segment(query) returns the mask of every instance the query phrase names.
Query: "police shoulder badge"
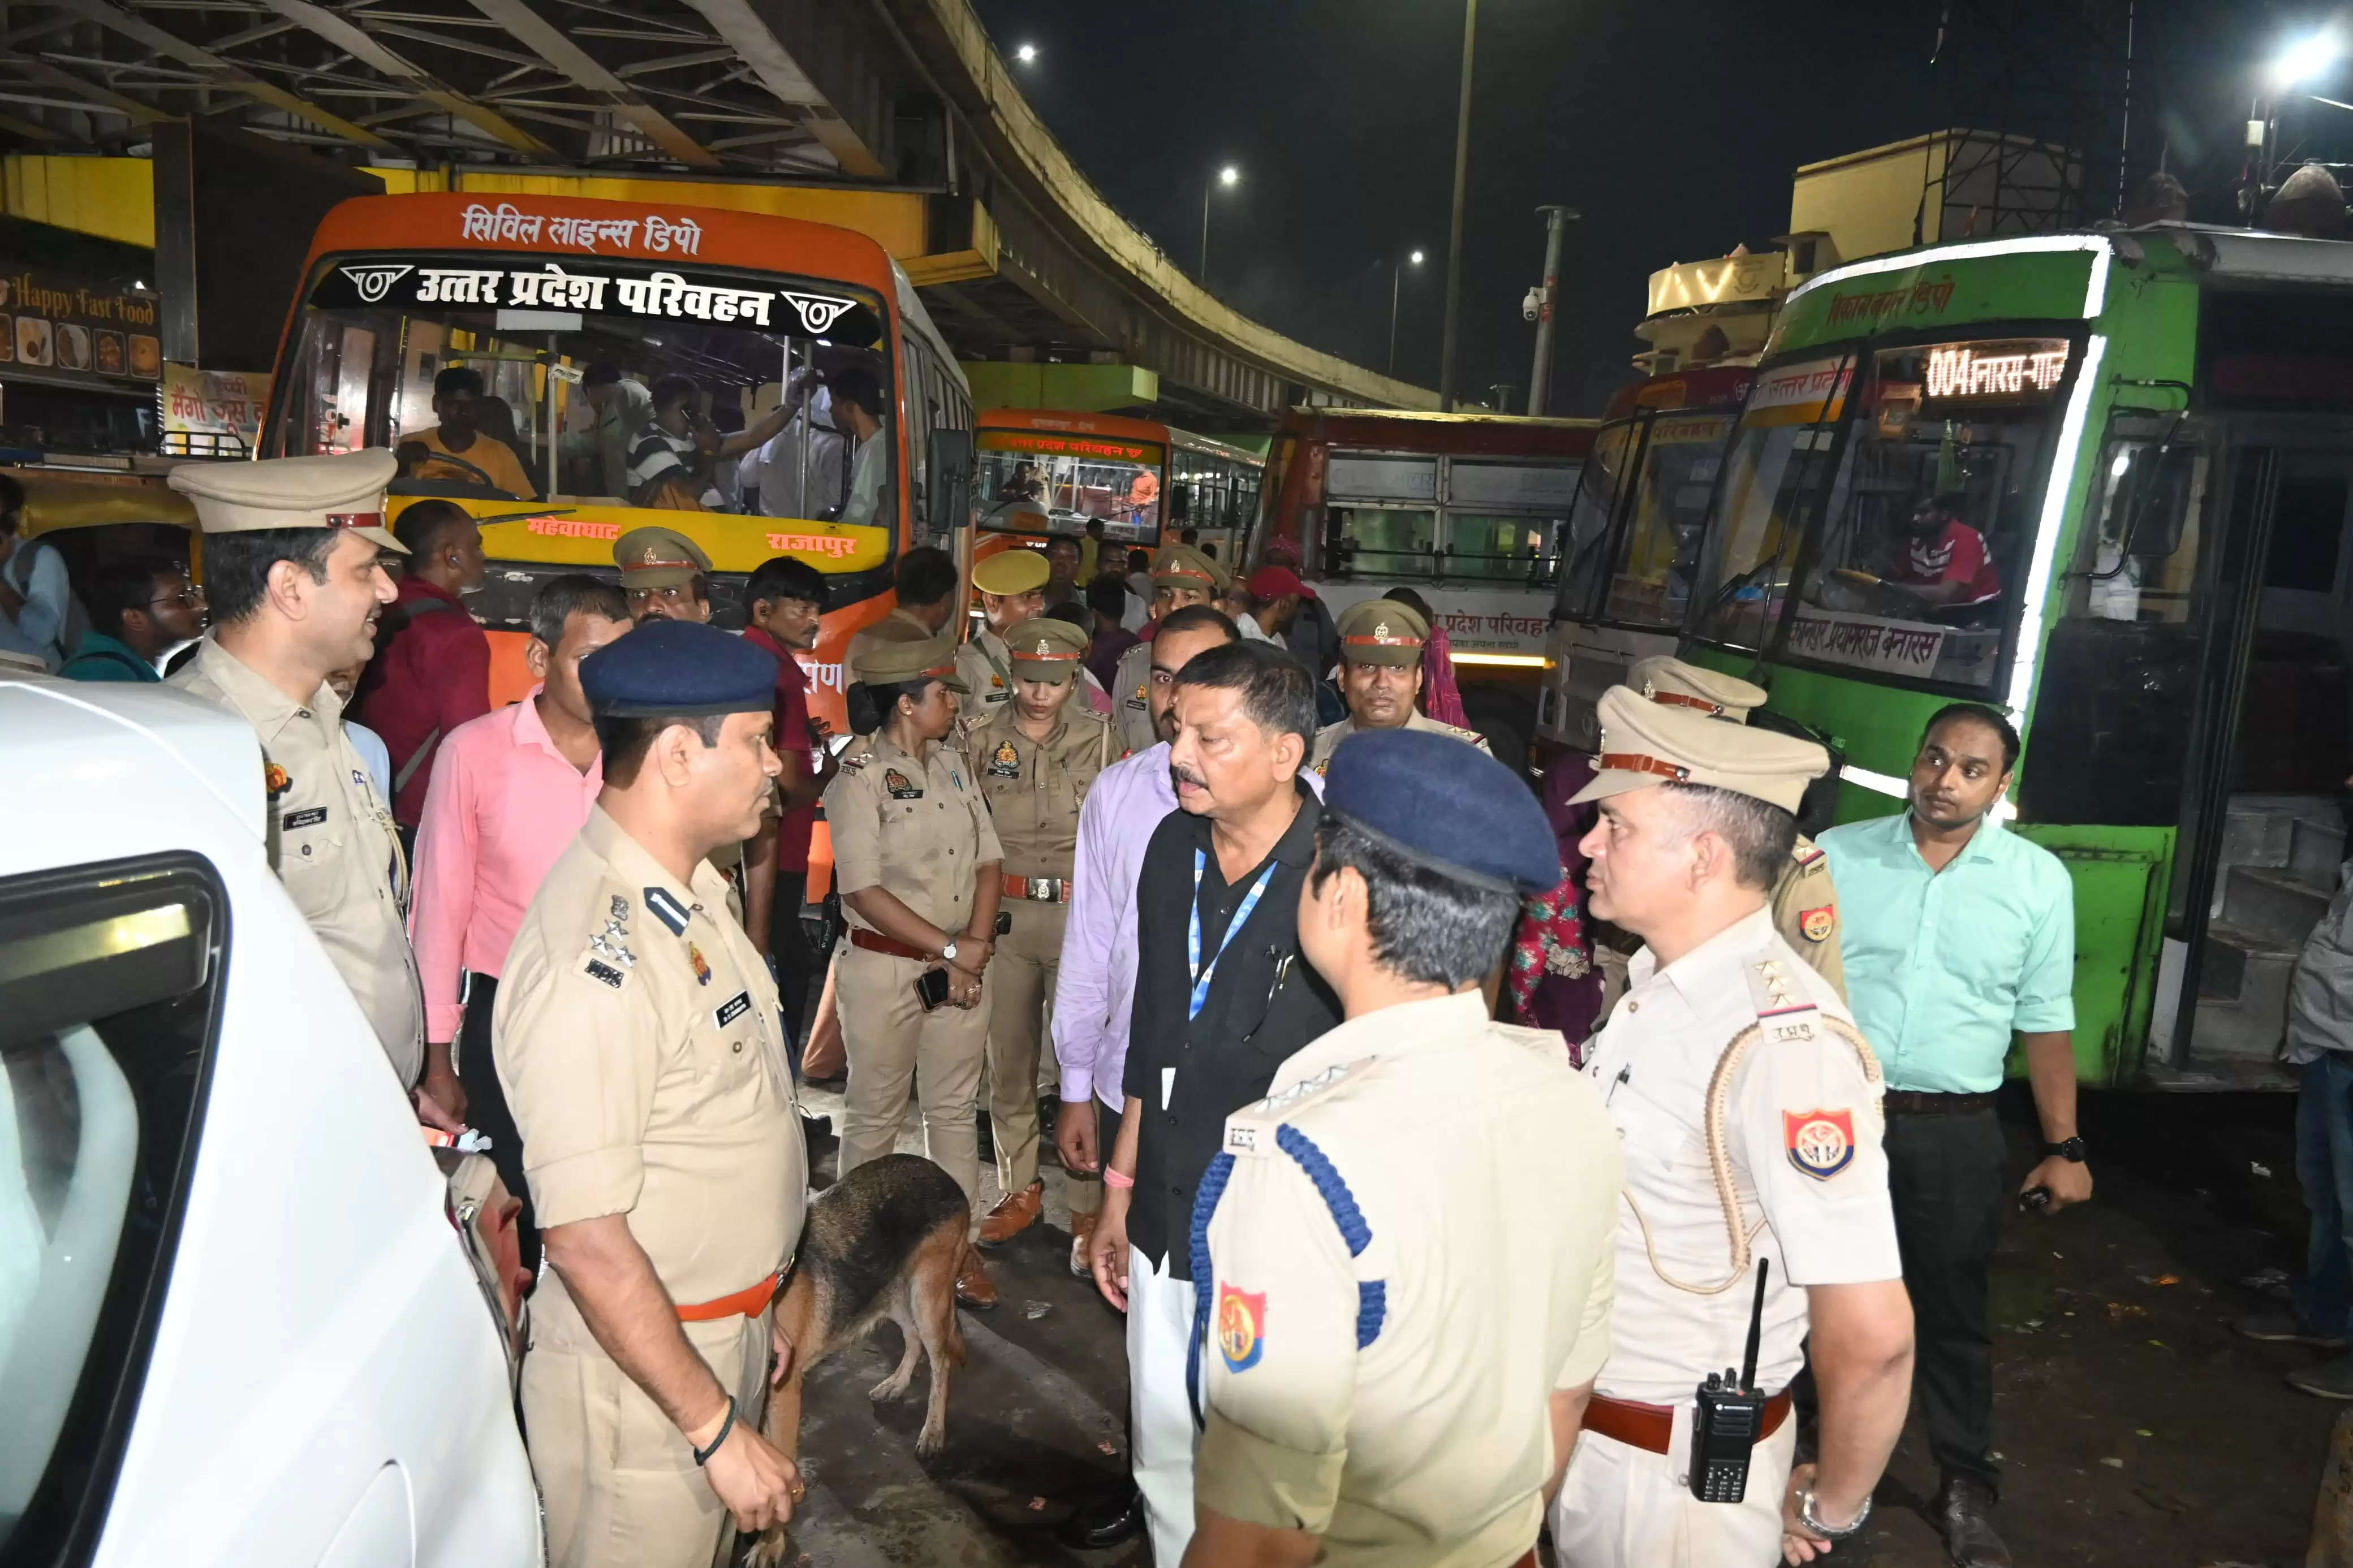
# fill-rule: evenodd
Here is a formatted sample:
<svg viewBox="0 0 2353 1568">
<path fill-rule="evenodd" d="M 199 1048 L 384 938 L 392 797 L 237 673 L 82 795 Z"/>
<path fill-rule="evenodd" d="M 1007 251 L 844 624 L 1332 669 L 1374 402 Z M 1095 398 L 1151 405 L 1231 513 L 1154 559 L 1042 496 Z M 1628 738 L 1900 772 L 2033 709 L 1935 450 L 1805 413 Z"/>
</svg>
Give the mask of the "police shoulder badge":
<svg viewBox="0 0 2353 1568">
<path fill-rule="evenodd" d="M 1019 777 L 1019 758 L 1017 749 L 1010 741 L 1004 741 L 996 750 L 986 770 L 988 776 L 1013 779 Z"/>
<path fill-rule="evenodd" d="M 1819 907 L 1799 911 L 1799 923 L 1802 934 L 1810 942 L 1820 942 L 1828 939 L 1834 929 L 1836 913 L 1834 905 Z"/>
<path fill-rule="evenodd" d="M 911 784 L 905 775 L 894 768 L 886 768 L 883 779 L 884 786 L 892 799 L 921 799 L 924 792 L 922 788 Z"/>
<path fill-rule="evenodd" d="M 1216 1327 L 1219 1348 L 1229 1372 L 1240 1373 L 1257 1364 L 1261 1358 L 1265 1341 L 1266 1294 L 1244 1292 L 1219 1281 Z"/>
<path fill-rule="evenodd" d="M 1786 1149 L 1790 1163 L 1801 1174 L 1823 1181 L 1846 1169 L 1854 1155 L 1855 1141 L 1852 1110 L 1831 1110 L 1817 1109 L 1802 1112 L 1782 1112 Z"/>
</svg>

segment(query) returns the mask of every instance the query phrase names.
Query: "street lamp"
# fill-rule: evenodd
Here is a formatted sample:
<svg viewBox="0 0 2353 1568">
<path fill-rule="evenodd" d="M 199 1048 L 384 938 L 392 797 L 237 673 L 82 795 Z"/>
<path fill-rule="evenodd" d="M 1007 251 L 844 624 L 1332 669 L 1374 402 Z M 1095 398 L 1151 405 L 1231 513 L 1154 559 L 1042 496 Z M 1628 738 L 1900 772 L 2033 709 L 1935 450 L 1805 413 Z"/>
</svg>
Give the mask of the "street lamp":
<svg viewBox="0 0 2353 1568">
<path fill-rule="evenodd" d="M 1213 184 L 1205 186 L 1200 247 L 1199 281 L 1204 289 L 1208 289 L 1207 258 L 1209 227 L 1210 197 L 1217 189 L 1235 187 L 1240 177 L 1239 168 L 1228 163 L 1220 168 Z"/>
<path fill-rule="evenodd" d="M 2278 99 L 2290 96 L 2335 67 L 2345 54 L 2345 39 L 2333 28 L 2324 27 L 2290 44 L 2271 62 L 2263 78 L 2270 96 L 2256 99 L 2247 128 L 2250 183 L 2243 183 L 2239 195 L 2249 223 L 2256 221 L 2262 205 L 2272 186 L 2278 142 L 2277 122 Z"/>
<path fill-rule="evenodd" d="M 1035 63 L 1039 51 L 1033 44 L 1023 43 L 1016 49 L 1016 58 L 1018 63 L 1026 66 Z"/>
<path fill-rule="evenodd" d="M 1392 310 L 1389 331 L 1388 374 L 1393 377 L 1396 373 L 1395 366 L 1401 267 L 1393 263 Z M 1425 259 L 1424 252 L 1417 248 L 1410 253 L 1407 263 L 1419 268 Z"/>
<path fill-rule="evenodd" d="M 2274 61 L 2269 74 L 2275 91 L 2284 93 L 2306 84 L 2335 65 L 2344 53 L 2343 42 L 2333 29 L 2322 29 L 2291 45 Z"/>
</svg>

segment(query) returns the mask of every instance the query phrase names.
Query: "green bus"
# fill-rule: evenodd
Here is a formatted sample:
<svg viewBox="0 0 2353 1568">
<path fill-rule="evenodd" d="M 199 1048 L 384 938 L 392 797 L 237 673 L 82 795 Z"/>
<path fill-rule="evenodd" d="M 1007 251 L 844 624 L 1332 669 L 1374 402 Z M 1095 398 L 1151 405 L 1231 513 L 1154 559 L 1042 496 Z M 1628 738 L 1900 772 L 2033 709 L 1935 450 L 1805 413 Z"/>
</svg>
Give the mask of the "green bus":
<svg viewBox="0 0 2353 1568">
<path fill-rule="evenodd" d="M 1981 700 L 2009 711 L 2024 738 L 2009 826 L 2062 858 L 2075 882 L 2078 1076 L 2095 1086 L 2194 1089 L 2287 1087 L 2277 1058 L 2295 952 L 2330 900 L 2346 845 L 2343 814 L 2353 612 L 2353 243 L 2174 224 L 1944 245 L 1824 272 L 1789 296 L 1770 335 L 1715 489 L 1685 640 L 1688 657 L 1767 685 L 1771 709 L 1828 742 L 1841 768 L 1810 803 L 1819 826 L 1900 811 L 1910 763 L 1926 717 L 1952 700 Z"/>
</svg>

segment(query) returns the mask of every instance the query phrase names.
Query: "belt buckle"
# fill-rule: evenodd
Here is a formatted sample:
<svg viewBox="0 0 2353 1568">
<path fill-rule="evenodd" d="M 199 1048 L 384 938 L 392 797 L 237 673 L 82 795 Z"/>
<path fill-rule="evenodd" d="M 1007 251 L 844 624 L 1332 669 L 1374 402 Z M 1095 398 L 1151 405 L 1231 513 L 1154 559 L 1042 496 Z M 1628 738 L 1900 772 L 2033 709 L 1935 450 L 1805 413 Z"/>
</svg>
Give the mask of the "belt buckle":
<svg viewBox="0 0 2353 1568">
<path fill-rule="evenodd" d="M 1057 894 L 1053 879 L 1042 878 L 1032 878 L 1028 879 L 1027 898 L 1034 901 L 1053 901 Z"/>
</svg>

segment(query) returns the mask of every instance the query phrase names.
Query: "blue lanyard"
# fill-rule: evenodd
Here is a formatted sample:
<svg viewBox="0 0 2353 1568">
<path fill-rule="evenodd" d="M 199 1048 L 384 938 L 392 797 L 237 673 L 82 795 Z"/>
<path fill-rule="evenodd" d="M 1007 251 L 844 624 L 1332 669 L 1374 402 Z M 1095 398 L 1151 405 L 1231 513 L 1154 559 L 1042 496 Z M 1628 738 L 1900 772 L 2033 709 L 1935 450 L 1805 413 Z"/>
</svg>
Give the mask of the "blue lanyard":
<svg viewBox="0 0 2353 1568">
<path fill-rule="evenodd" d="M 1206 967 L 1201 963 L 1202 936 L 1199 903 L 1200 889 L 1206 867 L 1206 852 L 1197 847 L 1195 858 L 1194 889 L 1188 933 L 1188 962 L 1195 977 L 1190 995 L 1188 1018 L 1197 1018 L 1205 1006 L 1218 961 L 1250 916 L 1277 868 L 1271 860 L 1229 921 L 1217 952 L 1210 957 Z"/>
</svg>

